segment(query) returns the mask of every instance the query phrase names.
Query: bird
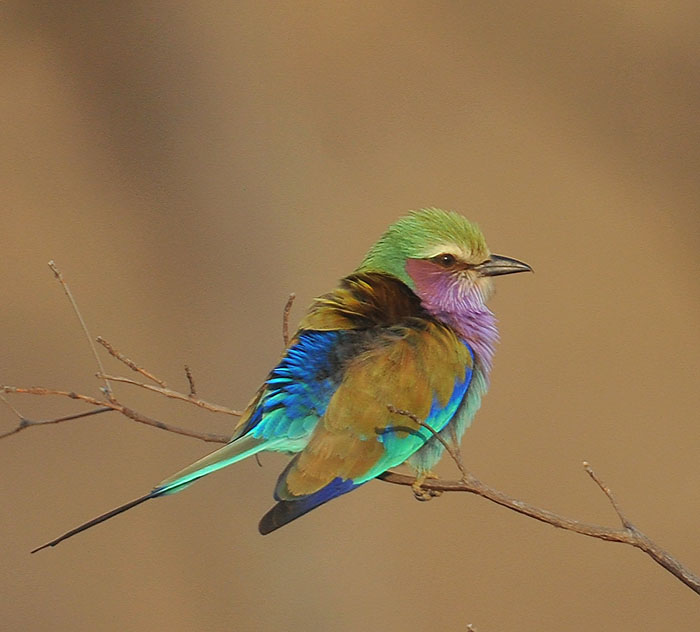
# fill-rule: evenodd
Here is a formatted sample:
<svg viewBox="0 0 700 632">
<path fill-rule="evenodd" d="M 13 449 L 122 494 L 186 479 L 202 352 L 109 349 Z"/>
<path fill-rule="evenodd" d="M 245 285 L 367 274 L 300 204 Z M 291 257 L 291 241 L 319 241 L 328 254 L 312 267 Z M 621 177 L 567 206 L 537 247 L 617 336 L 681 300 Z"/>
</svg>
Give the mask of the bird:
<svg viewBox="0 0 700 632">
<path fill-rule="evenodd" d="M 146 494 L 97 517 L 36 548 L 32 553 L 55 545 L 148 500 L 181 491 L 203 477 L 265 450 L 294 455 L 279 476 L 274 492 L 275 505 L 259 520 L 259 532 L 266 535 L 329 501 L 354 490 L 396 466 L 406 464 L 416 475 L 416 494 L 442 456 L 446 445 L 458 446 L 487 390 L 498 333 L 495 316 L 485 304 L 493 291 L 493 277 L 533 270 L 527 263 L 490 252 L 480 228 L 459 213 L 434 208 L 415 210 L 395 221 L 369 250 L 359 267 L 332 290 L 313 301 L 278 362 L 246 408 L 227 444 L 159 483 Z"/>
</svg>

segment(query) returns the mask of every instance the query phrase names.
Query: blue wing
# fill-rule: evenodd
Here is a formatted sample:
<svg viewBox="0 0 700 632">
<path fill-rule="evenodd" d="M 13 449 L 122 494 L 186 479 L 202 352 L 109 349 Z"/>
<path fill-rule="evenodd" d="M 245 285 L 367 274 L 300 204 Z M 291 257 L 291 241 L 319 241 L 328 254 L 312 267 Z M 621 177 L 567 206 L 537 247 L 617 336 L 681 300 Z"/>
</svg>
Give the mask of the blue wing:
<svg viewBox="0 0 700 632">
<path fill-rule="evenodd" d="M 366 332 L 351 330 L 347 331 L 303 331 L 298 336 L 298 341 L 289 348 L 281 361 L 270 374 L 264 385 L 254 409 L 238 432 L 238 436 L 250 434 L 258 440 L 289 439 L 289 451 L 298 451 L 305 440 L 309 437 L 320 418 L 324 415 L 329 402 L 342 380 L 344 368 L 347 362 L 365 347 Z"/>
</svg>

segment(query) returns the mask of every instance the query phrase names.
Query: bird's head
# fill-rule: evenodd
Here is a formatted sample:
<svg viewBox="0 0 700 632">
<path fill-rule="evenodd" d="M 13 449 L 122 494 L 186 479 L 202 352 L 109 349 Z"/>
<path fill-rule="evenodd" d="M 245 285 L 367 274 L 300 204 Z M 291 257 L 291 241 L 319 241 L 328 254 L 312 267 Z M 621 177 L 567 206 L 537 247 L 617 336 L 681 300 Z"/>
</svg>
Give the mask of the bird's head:
<svg viewBox="0 0 700 632">
<path fill-rule="evenodd" d="M 394 223 L 374 245 L 367 254 L 358 271 L 384 273 L 398 278 L 412 289 L 424 303 L 439 311 L 452 311 L 459 308 L 455 304 L 483 304 L 492 292 L 492 277 L 531 270 L 530 266 L 517 260 L 490 253 L 480 229 L 461 215 L 451 212 L 433 208 L 413 212 Z"/>
</svg>

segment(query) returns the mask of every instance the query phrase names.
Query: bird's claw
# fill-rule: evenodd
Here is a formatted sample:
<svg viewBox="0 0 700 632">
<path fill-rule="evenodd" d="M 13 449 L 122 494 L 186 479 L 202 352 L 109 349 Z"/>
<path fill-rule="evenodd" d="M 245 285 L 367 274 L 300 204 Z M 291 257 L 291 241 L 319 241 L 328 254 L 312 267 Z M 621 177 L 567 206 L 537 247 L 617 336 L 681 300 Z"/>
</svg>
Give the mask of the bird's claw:
<svg viewBox="0 0 700 632">
<path fill-rule="evenodd" d="M 439 477 L 431 472 L 427 472 L 417 477 L 411 486 L 414 496 L 417 500 L 422 502 L 432 500 L 433 498 L 441 496 L 443 492 L 441 490 L 427 489 L 422 486 L 426 479 L 436 479 Z"/>
</svg>

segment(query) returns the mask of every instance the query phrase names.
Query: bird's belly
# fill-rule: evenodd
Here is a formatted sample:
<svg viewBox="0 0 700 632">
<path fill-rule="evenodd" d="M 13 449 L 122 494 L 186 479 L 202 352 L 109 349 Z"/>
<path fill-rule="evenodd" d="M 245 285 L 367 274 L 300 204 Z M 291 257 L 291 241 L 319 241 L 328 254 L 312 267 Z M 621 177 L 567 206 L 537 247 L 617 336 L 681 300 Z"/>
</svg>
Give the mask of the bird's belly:
<svg viewBox="0 0 700 632">
<path fill-rule="evenodd" d="M 449 444 L 454 444 L 456 438 L 457 448 L 464 433 L 471 424 L 473 418 L 480 406 L 482 398 L 486 391 L 488 385 L 487 380 L 482 370 L 476 368 L 467 392 L 459 408 L 452 419 L 439 434 L 441 438 Z M 405 463 L 419 474 L 430 472 L 444 454 L 444 447 L 440 441 L 433 436 L 423 446 L 407 459 Z"/>
</svg>

